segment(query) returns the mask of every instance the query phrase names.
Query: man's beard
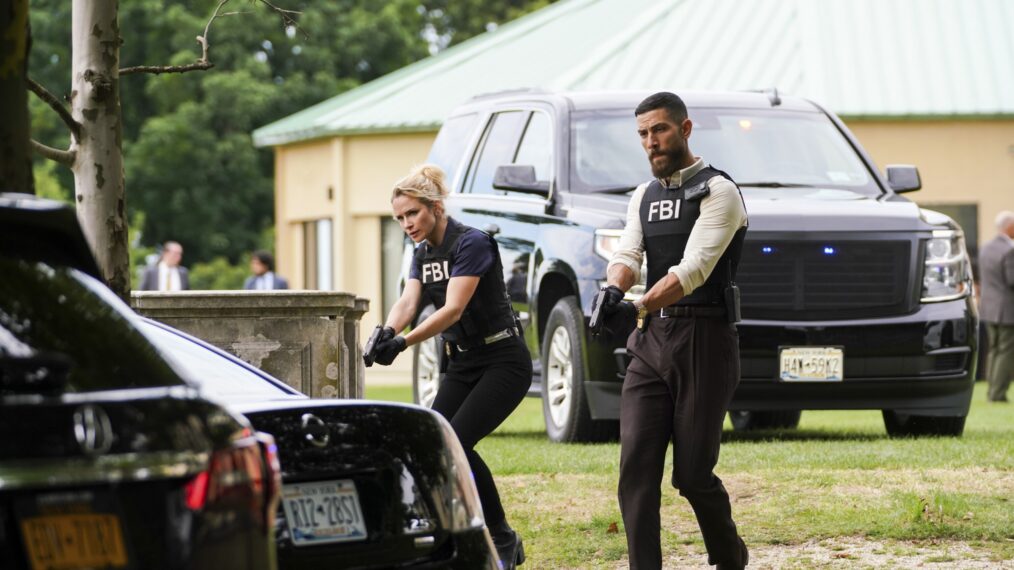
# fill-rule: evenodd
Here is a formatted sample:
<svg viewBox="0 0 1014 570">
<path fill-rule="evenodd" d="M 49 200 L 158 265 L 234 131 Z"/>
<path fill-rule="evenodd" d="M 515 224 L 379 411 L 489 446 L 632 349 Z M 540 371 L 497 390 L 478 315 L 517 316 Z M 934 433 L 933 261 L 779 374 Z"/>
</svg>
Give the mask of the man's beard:
<svg viewBox="0 0 1014 570">
<path fill-rule="evenodd" d="M 680 150 L 671 150 L 669 151 L 663 151 L 649 157 L 649 161 L 653 176 L 662 179 L 670 178 L 674 173 L 680 169 L 685 153 Z M 653 159 L 660 155 L 664 156 L 667 159 L 658 165 Z"/>
</svg>

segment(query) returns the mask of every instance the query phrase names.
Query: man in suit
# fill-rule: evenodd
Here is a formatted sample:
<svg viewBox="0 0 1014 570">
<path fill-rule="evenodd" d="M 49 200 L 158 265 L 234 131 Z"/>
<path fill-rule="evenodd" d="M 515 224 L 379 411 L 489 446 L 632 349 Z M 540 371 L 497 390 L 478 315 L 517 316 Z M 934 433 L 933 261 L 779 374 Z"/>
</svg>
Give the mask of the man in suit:
<svg viewBox="0 0 1014 570">
<path fill-rule="evenodd" d="M 244 284 L 244 289 L 251 290 L 283 290 L 289 288 L 287 280 L 283 277 L 274 273 L 274 263 L 273 256 L 266 251 L 260 250 L 253 252 L 250 263 L 250 267 L 253 274 L 247 278 Z"/>
<path fill-rule="evenodd" d="M 177 242 L 168 240 L 163 246 L 160 262 L 145 269 L 139 290 L 168 291 L 189 290 L 189 279 L 188 270 L 180 264 L 184 248 Z"/>
<path fill-rule="evenodd" d="M 988 336 L 987 376 L 989 386 L 988 399 L 994 402 L 1007 402 L 1007 391 L 1014 374 L 1014 212 L 1004 210 L 995 218 L 999 234 L 980 249 L 979 263 L 981 272 L 980 318 L 986 323 Z"/>
</svg>

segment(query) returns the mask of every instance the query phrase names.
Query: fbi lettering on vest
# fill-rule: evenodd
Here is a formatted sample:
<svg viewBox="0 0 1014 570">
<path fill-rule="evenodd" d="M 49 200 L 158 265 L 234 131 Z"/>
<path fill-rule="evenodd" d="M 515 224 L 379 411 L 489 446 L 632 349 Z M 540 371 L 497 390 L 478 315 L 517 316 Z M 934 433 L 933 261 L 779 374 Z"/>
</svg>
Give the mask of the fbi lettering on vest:
<svg viewBox="0 0 1014 570">
<path fill-rule="evenodd" d="M 680 200 L 671 200 L 665 199 L 651 202 L 649 206 L 648 221 L 653 222 L 679 219 Z"/>
<path fill-rule="evenodd" d="M 438 282 L 446 280 L 449 278 L 449 266 L 447 260 L 424 263 L 422 266 L 422 282 L 425 284 Z"/>
</svg>

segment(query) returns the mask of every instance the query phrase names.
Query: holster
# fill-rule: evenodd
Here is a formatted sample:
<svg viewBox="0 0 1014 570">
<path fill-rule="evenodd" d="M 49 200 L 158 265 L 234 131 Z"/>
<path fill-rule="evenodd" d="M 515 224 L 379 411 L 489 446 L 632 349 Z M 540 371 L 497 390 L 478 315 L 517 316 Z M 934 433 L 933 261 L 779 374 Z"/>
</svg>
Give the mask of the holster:
<svg viewBox="0 0 1014 570">
<path fill-rule="evenodd" d="M 440 336 L 439 344 L 440 346 L 438 368 L 440 373 L 446 373 L 450 365 L 450 361 L 456 358 L 458 350 L 456 344 L 445 340 Z"/>
<path fill-rule="evenodd" d="M 724 299 L 727 315 L 728 322 L 734 324 L 741 321 L 741 310 L 740 291 L 738 287 L 735 283 L 731 283 L 724 289 Z"/>
</svg>

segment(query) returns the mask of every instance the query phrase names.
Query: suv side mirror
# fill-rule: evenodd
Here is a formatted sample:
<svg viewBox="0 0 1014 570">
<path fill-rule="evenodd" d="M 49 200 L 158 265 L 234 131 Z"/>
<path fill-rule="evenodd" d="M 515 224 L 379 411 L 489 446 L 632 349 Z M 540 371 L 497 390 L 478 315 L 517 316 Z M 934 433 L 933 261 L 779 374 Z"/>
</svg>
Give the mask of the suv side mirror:
<svg viewBox="0 0 1014 570">
<path fill-rule="evenodd" d="M 548 196 L 549 190 L 549 182 L 536 180 L 535 168 L 531 165 L 502 165 L 497 167 L 494 174 L 493 185 L 494 189 L 523 192 Z"/>
<path fill-rule="evenodd" d="M 887 165 L 886 170 L 887 179 L 889 185 L 894 192 L 899 193 L 914 191 L 921 189 L 921 181 L 920 176 L 916 167 L 911 165 Z"/>
</svg>

